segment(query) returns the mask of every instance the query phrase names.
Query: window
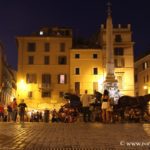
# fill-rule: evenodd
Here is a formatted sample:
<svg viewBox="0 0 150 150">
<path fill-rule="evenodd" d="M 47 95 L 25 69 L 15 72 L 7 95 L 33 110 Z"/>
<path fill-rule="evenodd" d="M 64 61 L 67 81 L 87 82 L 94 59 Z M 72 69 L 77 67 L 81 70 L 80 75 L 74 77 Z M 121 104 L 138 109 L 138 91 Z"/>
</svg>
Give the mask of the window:
<svg viewBox="0 0 150 150">
<path fill-rule="evenodd" d="M 51 82 L 51 75 L 49 74 L 42 74 L 42 84 L 50 84 Z"/>
<path fill-rule="evenodd" d="M 65 52 L 65 43 L 60 43 L 60 52 Z"/>
<path fill-rule="evenodd" d="M 76 59 L 80 58 L 80 54 L 75 54 L 75 58 L 78 58 Z"/>
<path fill-rule="evenodd" d="M 98 55 L 97 54 L 93 54 L 93 58 L 96 59 L 98 58 Z"/>
<path fill-rule="evenodd" d="M 58 77 L 58 84 L 66 84 L 67 82 L 67 75 L 65 74 L 59 74 Z"/>
<path fill-rule="evenodd" d="M 119 56 L 117 55 L 122 56 L 124 55 L 124 49 L 122 48 L 115 48 L 114 51 L 114 55 L 115 55 Z"/>
<path fill-rule="evenodd" d="M 64 92 L 59 92 L 59 96 L 61 99 L 64 95 Z"/>
<path fill-rule="evenodd" d="M 27 73 L 26 76 L 26 83 L 37 83 L 37 78 L 36 74 L 31 74 Z"/>
<path fill-rule="evenodd" d="M 44 56 L 44 64 L 48 65 L 49 63 L 49 56 Z"/>
<path fill-rule="evenodd" d="M 50 44 L 49 43 L 45 43 L 44 48 L 45 52 L 49 52 L 50 50 Z"/>
<path fill-rule="evenodd" d="M 144 75 L 144 79 L 143 77 L 144 81 L 144 83 L 146 83 L 146 79 Z"/>
<path fill-rule="evenodd" d="M 28 52 L 35 52 L 36 48 L 36 44 L 34 43 L 28 43 Z"/>
<path fill-rule="evenodd" d="M 118 68 L 126 66 L 125 65 L 124 58 L 117 58 L 119 59 L 115 59 L 114 62 L 115 67 L 119 67 Z"/>
<path fill-rule="evenodd" d="M 28 56 L 28 63 L 29 65 L 34 64 L 34 56 Z"/>
<path fill-rule="evenodd" d="M 135 78 L 135 82 L 138 82 L 138 75 L 136 73 L 134 80 Z"/>
<path fill-rule="evenodd" d="M 59 65 L 63 65 L 67 64 L 67 57 L 65 56 L 59 56 L 58 59 L 58 63 Z"/>
<path fill-rule="evenodd" d="M 145 62 L 141 65 L 143 65 L 143 70 L 147 69 L 148 67 L 148 62 Z"/>
<path fill-rule="evenodd" d="M 115 37 L 115 42 L 122 42 L 122 38 L 120 34 L 117 34 Z"/>
<path fill-rule="evenodd" d="M 50 97 L 51 97 L 51 92 L 49 91 L 42 91 L 42 96 L 43 98 Z"/>
<path fill-rule="evenodd" d="M 75 82 L 75 93 L 79 95 L 80 93 L 80 82 Z"/>
<path fill-rule="evenodd" d="M 93 74 L 96 75 L 98 74 L 98 68 L 93 68 Z"/>
<path fill-rule="evenodd" d="M 32 98 L 33 97 L 33 93 L 34 92 L 30 91 L 28 93 L 28 98 Z"/>
<path fill-rule="evenodd" d="M 75 74 L 78 75 L 80 74 L 80 68 L 75 68 Z"/>
<path fill-rule="evenodd" d="M 149 75 L 147 75 L 147 82 L 149 82 Z"/>
</svg>

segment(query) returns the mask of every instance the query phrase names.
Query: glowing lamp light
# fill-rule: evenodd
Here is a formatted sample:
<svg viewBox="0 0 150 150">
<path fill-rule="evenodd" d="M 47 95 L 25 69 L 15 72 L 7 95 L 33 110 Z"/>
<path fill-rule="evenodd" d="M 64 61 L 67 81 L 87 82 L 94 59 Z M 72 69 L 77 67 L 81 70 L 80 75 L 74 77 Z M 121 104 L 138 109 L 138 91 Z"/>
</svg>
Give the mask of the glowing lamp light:
<svg viewBox="0 0 150 150">
<path fill-rule="evenodd" d="M 146 90 L 147 88 L 148 90 L 148 86 L 145 85 L 143 88 Z"/>
<path fill-rule="evenodd" d="M 18 89 L 22 90 L 23 91 L 27 90 L 27 86 L 24 80 L 23 79 L 19 81 L 21 82 L 18 83 Z"/>
<path fill-rule="evenodd" d="M 44 34 L 43 31 L 40 31 L 39 34 L 42 35 Z"/>
</svg>

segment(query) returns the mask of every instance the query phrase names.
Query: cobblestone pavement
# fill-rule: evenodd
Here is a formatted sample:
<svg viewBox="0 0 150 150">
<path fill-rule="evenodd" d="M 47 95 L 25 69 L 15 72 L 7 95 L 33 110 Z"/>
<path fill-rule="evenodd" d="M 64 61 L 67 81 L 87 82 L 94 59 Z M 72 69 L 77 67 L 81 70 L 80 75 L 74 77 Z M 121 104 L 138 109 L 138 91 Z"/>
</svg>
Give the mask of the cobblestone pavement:
<svg viewBox="0 0 150 150">
<path fill-rule="evenodd" d="M 20 123 L 6 123 L 0 122 L 0 150 L 58 150 L 137 150 L 150 150 L 150 124 L 112 124 L 90 123 L 75 123 L 71 124 L 67 123 L 25 123 L 23 127 Z"/>
</svg>

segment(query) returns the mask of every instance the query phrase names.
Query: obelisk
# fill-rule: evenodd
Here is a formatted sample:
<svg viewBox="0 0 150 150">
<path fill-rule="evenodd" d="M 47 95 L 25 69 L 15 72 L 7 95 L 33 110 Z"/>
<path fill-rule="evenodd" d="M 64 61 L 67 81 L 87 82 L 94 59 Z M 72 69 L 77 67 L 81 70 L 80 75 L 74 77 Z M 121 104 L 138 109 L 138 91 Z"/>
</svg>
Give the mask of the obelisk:
<svg viewBox="0 0 150 150">
<path fill-rule="evenodd" d="M 104 89 L 105 89 L 109 90 L 111 97 L 113 97 L 113 93 L 118 90 L 117 81 L 115 78 L 114 71 L 114 56 L 113 39 L 113 26 L 111 12 L 111 5 L 112 4 L 108 3 L 108 12 L 107 12 L 108 14 L 106 24 L 106 78 L 104 82 Z"/>
</svg>

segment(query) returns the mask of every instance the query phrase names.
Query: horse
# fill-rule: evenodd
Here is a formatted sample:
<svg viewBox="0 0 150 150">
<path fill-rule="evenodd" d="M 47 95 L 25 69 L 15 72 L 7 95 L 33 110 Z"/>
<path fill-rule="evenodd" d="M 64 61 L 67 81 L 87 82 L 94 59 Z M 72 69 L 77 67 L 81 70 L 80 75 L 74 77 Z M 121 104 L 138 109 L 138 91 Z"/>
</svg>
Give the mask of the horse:
<svg viewBox="0 0 150 150">
<path fill-rule="evenodd" d="M 133 96 L 123 96 L 119 98 L 118 103 L 118 104 L 114 106 L 114 111 L 115 113 L 119 113 L 123 121 L 124 117 L 124 112 L 127 107 L 130 108 L 137 108 L 141 110 L 141 117 L 143 120 L 144 111 L 145 113 L 149 100 L 150 102 L 150 94 L 143 96 L 131 97 Z"/>
</svg>

